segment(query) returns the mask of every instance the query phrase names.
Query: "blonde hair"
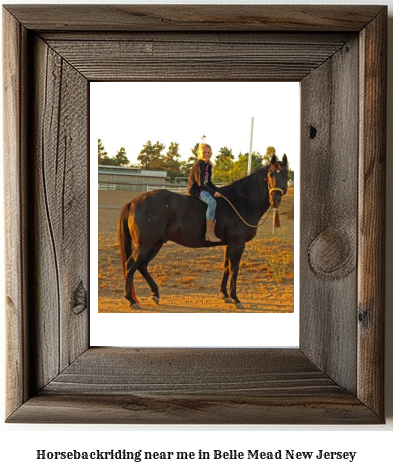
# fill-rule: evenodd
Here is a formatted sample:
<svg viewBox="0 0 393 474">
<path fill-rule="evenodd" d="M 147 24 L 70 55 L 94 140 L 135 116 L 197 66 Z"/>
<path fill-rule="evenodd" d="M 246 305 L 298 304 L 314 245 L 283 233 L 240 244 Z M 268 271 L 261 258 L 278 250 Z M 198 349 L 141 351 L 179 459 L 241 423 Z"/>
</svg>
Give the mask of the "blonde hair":
<svg viewBox="0 0 393 474">
<path fill-rule="evenodd" d="M 203 160 L 203 151 L 204 147 L 208 147 L 212 154 L 212 149 L 210 145 L 206 143 L 200 143 L 198 147 L 197 154 L 198 160 Z M 212 164 L 210 160 L 209 160 L 208 164 Z"/>
</svg>

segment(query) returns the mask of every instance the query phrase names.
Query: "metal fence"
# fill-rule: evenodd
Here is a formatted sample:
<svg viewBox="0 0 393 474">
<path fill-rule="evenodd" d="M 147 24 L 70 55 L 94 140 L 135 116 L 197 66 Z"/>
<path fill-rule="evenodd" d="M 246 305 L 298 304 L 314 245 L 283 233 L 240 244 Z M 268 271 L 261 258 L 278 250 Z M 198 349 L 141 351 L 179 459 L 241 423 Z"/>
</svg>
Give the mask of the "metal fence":
<svg viewBox="0 0 393 474">
<path fill-rule="evenodd" d="M 142 192 L 146 192 L 147 188 L 147 184 L 115 184 L 99 183 L 98 185 L 98 189 L 100 190 L 117 191 L 127 191 Z"/>
<path fill-rule="evenodd" d="M 151 191 L 159 189 L 166 189 L 174 192 L 183 193 L 187 193 L 187 187 L 185 186 L 175 186 L 167 185 L 163 185 L 161 186 L 147 186 L 147 191 Z"/>
<path fill-rule="evenodd" d="M 143 192 L 150 191 L 158 189 L 167 189 L 174 192 L 181 193 L 187 193 L 187 186 L 172 185 L 168 184 L 152 186 L 145 184 L 123 184 L 115 183 L 111 184 L 107 183 L 98 183 L 98 190 L 119 191 L 126 191 Z"/>
</svg>

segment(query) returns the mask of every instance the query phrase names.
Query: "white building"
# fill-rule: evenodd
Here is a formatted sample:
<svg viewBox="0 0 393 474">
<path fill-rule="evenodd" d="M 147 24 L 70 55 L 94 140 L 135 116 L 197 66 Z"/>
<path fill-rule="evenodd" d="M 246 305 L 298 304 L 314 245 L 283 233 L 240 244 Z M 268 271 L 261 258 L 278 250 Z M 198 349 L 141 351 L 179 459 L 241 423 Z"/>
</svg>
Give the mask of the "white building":
<svg viewBox="0 0 393 474">
<path fill-rule="evenodd" d="M 166 171 L 158 171 L 142 170 L 136 167 L 109 166 L 105 165 L 98 165 L 98 182 L 100 190 L 124 190 L 145 192 L 148 186 L 162 186 L 169 182 Z"/>
</svg>

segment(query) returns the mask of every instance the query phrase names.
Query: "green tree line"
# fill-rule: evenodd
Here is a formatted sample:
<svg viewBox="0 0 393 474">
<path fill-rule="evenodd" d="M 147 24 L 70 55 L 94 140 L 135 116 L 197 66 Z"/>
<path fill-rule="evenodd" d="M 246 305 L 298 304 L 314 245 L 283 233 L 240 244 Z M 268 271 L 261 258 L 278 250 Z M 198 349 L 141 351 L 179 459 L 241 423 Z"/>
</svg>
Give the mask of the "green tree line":
<svg viewBox="0 0 393 474">
<path fill-rule="evenodd" d="M 109 157 L 102 143 L 101 139 L 98 139 L 98 165 L 121 166 L 128 166 L 130 163 L 126 155 L 125 147 L 120 148 L 120 149 L 114 157 Z"/>
<path fill-rule="evenodd" d="M 190 156 L 184 161 L 180 160 L 181 156 L 179 152 L 179 144 L 175 142 L 171 142 L 166 152 L 165 151 L 166 146 L 158 141 L 153 143 L 149 140 L 142 148 L 137 158 L 139 163 L 138 167 L 145 170 L 166 171 L 172 183 L 175 177 L 182 177 L 187 178 L 190 170 L 197 158 L 198 143 L 192 148 Z M 231 148 L 226 147 L 221 147 L 214 159 L 214 180 L 218 183 L 226 184 L 243 177 L 247 175 L 249 153 L 239 153 L 236 160 Z M 110 158 L 105 150 L 101 140 L 98 138 L 98 165 L 127 166 L 130 164 L 123 146 L 114 157 Z M 260 152 L 253 152 L 251 160 L 251 172 L 254 172 L 269 163 L 275 151 L 275 147 L 269 146 L 263 156 Z M 290 176 L 293 180 L 293 171 L 291 171 Z"/>
</svg>

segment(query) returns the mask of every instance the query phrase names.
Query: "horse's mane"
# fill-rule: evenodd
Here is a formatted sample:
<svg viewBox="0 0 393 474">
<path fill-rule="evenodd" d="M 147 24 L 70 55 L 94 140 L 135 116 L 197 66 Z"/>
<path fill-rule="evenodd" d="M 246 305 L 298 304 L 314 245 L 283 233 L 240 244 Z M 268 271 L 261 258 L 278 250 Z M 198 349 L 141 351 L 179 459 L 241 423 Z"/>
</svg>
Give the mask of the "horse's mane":
<svg viewBox="0 0 393 474">
<path fill-rule="evenodd" d="M 234 181 L 228 185 L 220 188 L 219 192 L 226 196 L 233 195 L 238 195 L 240 196 L 255 191 L 253 190 L 260 191 L 262 187 L 263 180 L 265 180 L 268 174 L 270 164 L 243 178 Z"/>
</svg>

